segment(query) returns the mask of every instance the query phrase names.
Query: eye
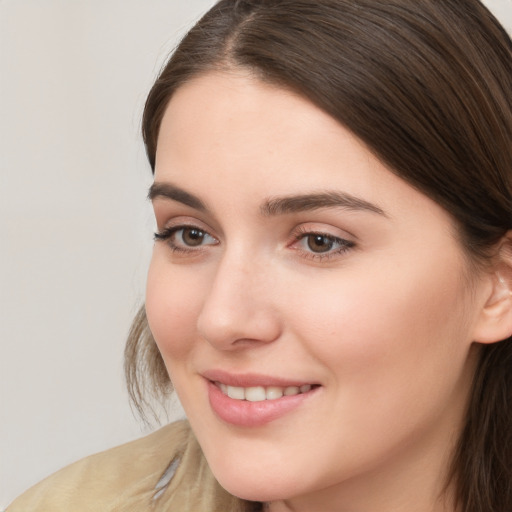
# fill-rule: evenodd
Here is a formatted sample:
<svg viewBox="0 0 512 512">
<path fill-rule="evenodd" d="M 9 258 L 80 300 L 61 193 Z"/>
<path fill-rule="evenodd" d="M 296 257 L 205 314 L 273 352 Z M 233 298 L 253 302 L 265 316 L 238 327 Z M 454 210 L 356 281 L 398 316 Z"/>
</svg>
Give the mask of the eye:
<svg viewBox="0 0 512 512">
<path fill-rule="evenodd" d="M 302 243 L 310 250 L 315 253 L 323 253 L 328 252 L 333 249 L 336 243 L 335 238 L 330 236 L 319 234 L 310 234 L 302 237 Z"/>
<path fill-rule="evenodd" d="M 301 227 L 295 236 L 296 240 L 292 247 L 301 252 L 304 257 L 311 259 L 324 259 L 334 257 L 342 254 L 348 251 L 355 246 L 354 242 L 327 233 L 308 231 Z"/>
<path fill-rule="evenodd" d="M 219 241 L 203 229 L 193 226 L 174 226 L 166 229 L 154 235 L 156 241 L 166 241 L 173 251 L 183 252 L 192 251 L 197 248 L 208 245 L 217 245 Z"/>
<path fill-rule="evenodd" d="M 208 243 L 213 238 L 204 231 L 196 228 L 182 228 L 174 231 L 174 239 L 185 245 L 189 247 L 196 247 L 201 245 L 205 242 Z"/>
</svg>

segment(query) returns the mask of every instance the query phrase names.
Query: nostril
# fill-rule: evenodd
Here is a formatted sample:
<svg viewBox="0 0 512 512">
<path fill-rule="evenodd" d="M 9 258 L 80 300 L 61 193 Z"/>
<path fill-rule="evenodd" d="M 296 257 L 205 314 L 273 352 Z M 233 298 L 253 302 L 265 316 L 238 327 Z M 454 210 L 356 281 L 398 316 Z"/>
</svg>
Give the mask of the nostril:
<svg viewBox="0 0 512 512">
<path fill-rule="evenodd" d="M 219 303 L 214 304 L 210 301 L 202 310 L 197 321 L 197 329 L 202 338 L 212 345 L 221 350 L 250 348 L 262 343 L 270 343 L 279 337 L 281 330 L 277 316 L 271 308 L 256 307 L 252 304 L 245 304 L 241 300 L 238 306 Z"/>
</svg>

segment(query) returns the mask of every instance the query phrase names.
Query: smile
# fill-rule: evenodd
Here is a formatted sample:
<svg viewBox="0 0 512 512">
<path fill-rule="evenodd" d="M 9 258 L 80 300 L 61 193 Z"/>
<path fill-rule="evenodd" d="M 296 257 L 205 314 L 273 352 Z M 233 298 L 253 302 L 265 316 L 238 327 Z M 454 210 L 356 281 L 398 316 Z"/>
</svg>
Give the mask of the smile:
<svg viewBox="0 0 512 512">
<path fill-rule="evenodd" d="M 299 386 L 290 386 L 284 387 L 272 386 L 264 387 L 262 386 L 246 387 L 231 386 L 217 381 L 213 383 L 221 390 L 221 392 L 225 395 L 234 400 L 244 400 L 252 402 L 259 402 L 267 400 L 275 400 L 283 397 L 284 396 L 292 396 L 308 392 L 314 387 L 310 384 L 307 384 Z"/>
<path fill-rule="evenodd" d="M 258 386 L 254 380 L 263 380 L 245 376 L 244 378 L 238 377 L 225 378 L 221 380 L 232 380 L 229 385 L 216 379 L 206 380 L 209 403 L 216 416 L 224 422 L 240 427 L 260 427 L 280 418 L 303 406 L 318 396 L 322 386 L 317 384 L 284 383 L 273 382 Z M 233 385 L 238 384 L 245 384 L 245 386 Z M 268 381 L 277 379 L 264 379 Z M 246 382 L 235 382 L 241 380 Z"/>
</svg>

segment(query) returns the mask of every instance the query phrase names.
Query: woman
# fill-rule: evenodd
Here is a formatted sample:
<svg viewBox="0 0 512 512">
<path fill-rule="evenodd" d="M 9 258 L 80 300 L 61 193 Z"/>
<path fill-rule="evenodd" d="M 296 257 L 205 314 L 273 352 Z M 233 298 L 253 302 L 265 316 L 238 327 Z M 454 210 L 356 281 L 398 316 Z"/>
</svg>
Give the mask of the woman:
<svg viewBox="0 0 512 512">
<path fill-rule="evenodd" d="M 154 253 L 149 272 L 146 305 L 134 322 L 126 352 L 127 379 L 135 402 L 144 409 L 148 389 L 165 396 L 171 389 L 169 375 L 190 421 L 171 425 L 146 438 L 77 463 L 36 487 L 7 510 L 169 510 L 374 511 L 512 511 L 512 345 L 512 245 L 511 241 L 512 103 L 512 43 L 502 28 L 478 0 L 386 0 L 220 0 L 184 38 L 150 92 L 143 119 L 144 139 L 155 180 L 149 192 L 157 222 Z"/>
</svg>

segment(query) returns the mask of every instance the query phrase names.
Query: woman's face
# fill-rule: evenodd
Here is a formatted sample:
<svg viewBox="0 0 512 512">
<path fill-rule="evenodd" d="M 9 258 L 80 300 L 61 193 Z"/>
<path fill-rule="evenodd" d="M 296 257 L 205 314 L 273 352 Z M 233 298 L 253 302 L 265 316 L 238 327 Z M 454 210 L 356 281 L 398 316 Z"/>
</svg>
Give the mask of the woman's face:
<svg viewBox="0 0 512 512">
<path fill-rule="evenodd" d="M 233 494 L 252 500 L 303 499 L 319 506 L 322 499 L 353 499 L 365 492 L 394 486 L 403 491 L 405 477 L 418 500 L 444 483 L 443 469 L 461 422 L 476 358 L 472 346 L 475 312 L 483 305 L 476 278 L 468 287 L 467 266 L 450 216 L 434 202 L 394 175 L 356 138 L 332 118 L 301 97 L 263 83 L 242 72 L 205 74 L 181 87 L 172 98 L 164 117 L 159 137 L 152 197 L 158 229 L 147 285 L 147 311 L 149 323 L 176 390 L 209 463 L 220 483 Z"/>
</svg>

